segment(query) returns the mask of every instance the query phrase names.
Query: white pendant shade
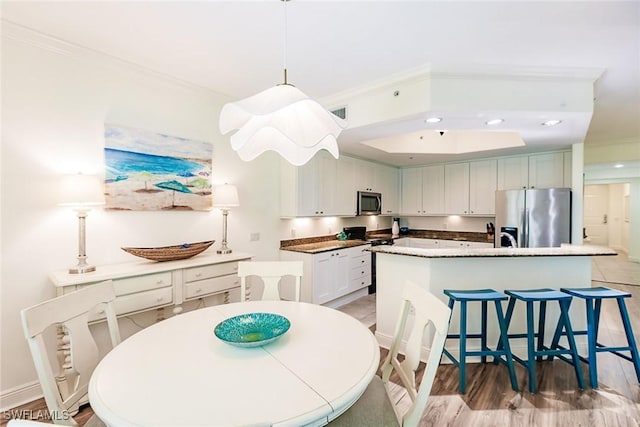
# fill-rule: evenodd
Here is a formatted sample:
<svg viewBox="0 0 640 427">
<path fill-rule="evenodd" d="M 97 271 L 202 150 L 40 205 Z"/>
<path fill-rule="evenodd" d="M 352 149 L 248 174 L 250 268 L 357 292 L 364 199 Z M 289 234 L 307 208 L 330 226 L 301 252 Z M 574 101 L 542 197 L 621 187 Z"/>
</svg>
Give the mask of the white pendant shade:
<svg viewBox="0 0 640 427">
<path fill-rule="evenodd" d="M 271 88 L 245 99 L 224 105 L 220 115 L 219 126 L 221 133 L 225 134 L 234 129 L 239 129 L 231 138 L 231 146 L 239 155 L 242 160 L 249 161 L 269 150 L 275 151 L 292 164 L 298 166 L 303 164 L 312 158 L 317 151 L 324 149 L 330 152 L 337 159 L 339 155 L 336 138 L 346 126 L 345 121 L 330 113 L 319 104 L 292 85 L 283 84 Z"/>
</svg>

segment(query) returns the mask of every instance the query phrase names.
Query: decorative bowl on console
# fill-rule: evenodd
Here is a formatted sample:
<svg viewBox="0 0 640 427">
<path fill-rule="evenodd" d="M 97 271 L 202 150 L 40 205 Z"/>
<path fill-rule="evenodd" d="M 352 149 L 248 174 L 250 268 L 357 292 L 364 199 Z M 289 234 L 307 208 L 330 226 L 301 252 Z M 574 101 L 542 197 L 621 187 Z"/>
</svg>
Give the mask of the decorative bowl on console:
<svg viewBox="0 0 640 427">
<path fill-rule="evenodd" d="M 153 261 L 169 261 L 189 258 L 201 253 L 210 247 L 216 240 L 208 241 L 192 243 L 186 243 L 179 245 L 168 246 L 149 248 L 144 248 L 122 247 L 123 250 L 133 255 Z"/>
</svg>

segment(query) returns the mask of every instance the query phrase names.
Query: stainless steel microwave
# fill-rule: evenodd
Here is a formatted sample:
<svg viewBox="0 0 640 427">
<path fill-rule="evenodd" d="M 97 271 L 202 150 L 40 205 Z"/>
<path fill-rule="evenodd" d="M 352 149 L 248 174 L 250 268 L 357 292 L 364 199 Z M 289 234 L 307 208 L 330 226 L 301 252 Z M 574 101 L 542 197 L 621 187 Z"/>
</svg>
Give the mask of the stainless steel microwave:
<svg viewBox="0 0 640 427">
<path fill-rule="evenodd" d="M 357 215 L 377 215 L 381 214 L 382 206 L 382 193 L 371 192 L 357 191 Z"/>
</svg>

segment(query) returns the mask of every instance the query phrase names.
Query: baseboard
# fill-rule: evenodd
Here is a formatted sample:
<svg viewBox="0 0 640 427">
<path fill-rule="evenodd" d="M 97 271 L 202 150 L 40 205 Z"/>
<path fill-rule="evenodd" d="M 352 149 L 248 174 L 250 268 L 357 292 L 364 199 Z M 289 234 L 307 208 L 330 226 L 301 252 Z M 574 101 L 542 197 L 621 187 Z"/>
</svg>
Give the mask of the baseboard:
<svg viewBox="0 0 640 427">
<path fill-rule="evenodd" d="M 0 392 L 0 411 L 6 411 L 41 398 L 43 397 L 42 390 L 38 381 L 34 381 L 11 389 Z"/>
</svg>

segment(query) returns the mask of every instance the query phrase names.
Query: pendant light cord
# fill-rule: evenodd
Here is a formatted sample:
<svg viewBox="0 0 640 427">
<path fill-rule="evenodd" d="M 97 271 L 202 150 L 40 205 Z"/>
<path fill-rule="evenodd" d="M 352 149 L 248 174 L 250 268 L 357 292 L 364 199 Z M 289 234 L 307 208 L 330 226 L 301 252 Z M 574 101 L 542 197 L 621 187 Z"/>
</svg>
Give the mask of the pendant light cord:
<svg viewBox="0 0 640 427">
<path fill-rule="evenodd" d="M 287 17 L 287 7 L 286 7 L 288 0 L 282 0 L 284 4 L 284 40 L 283 44 L 284 48 L 283 53 L 284 75 L 284 85 L 288 84 L 287 77 L 287 30 L 288 26 Z"/>
</svg>

